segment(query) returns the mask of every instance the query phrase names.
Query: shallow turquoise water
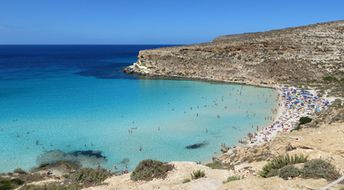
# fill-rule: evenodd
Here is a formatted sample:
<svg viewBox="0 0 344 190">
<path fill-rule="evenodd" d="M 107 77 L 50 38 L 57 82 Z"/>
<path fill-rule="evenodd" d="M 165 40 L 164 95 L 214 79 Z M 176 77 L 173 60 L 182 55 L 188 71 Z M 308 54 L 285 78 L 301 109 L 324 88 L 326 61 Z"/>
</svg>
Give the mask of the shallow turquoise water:
<svg viewBox="0 0 344 190">
<path fill-rule="evenodd" d="M 192 81 L 174 80 L 147 80 L 127 78 L 105 79 L 76 75 L 72 72 L 62 72 L 57 76 L 7 80 L 0 80 L 0 172 L 9 171 L 19 167 L 27 169 L 37 166 L 37 157 L 46 151 L 59 150 L 66 152 L 81 150 L 99 150 L 108 160 L 99 164 L 112 170 L 115 164 L 120 170 L 125 167 L 119 163 L 125 158 L 129 159 L 128 168 L 132 169 L 140 160 L 148 158 L 166 161 L 179 160 L 206 161 L 211 159 L 215 152 L 219 152 L 220 144 L 234 145 L 249 132 L 255 131 L 257 126 L 261 127 L 269 123 L 264 118 L 271 115 L 271 109 L 275 107 L 277 94 L 274 90 L 249 86 Z M 207 142 L 206 146 L 196 149 L 185 149 L 187 145 L 203 142 Z M 93 161 L 85 160 L 82 164 L 94 166 Z"/>
<path fill-rule="evenodd" d="M 45 150 L 59 149 L 64 151 L 83 150 L 101 150 L 109 160 L 104 166 L 109 167 L 125 158 L 129 158 L 131 167 L 141 160 L 147 158 L 152 158 L 166 161 L 175 160 L 189 160 L 202 161 L 209 160 L 215 151 L 219 150 L 221 143 L 233 145 L 250 131 L 254 131 L 257 125 L 262 126 L 267 124 L 264 117 L 268 116 L 275 105 L 274 99 L 276 95 L 273 90 L 247 86 L 209 83 L 193 81 L 153 80 L 132 80 L 122 79 L 112 80 L 76 77 L 70 77 L 64 80 L 51 79 L 45 80 L 27 80 L 9 96 L 0 100 L 1 112 L 0 155 L 2 159 L 1 170 L 6 171 L 18 167 L 29 168 L 35 165 L 37 156 Z M 202 148 L 190 150 L 184 148 L 186 145 L 207 141 L 210 143 Z M 8 89 L 17 84 L 8 82 Z M 132 133 L 127 132 L 130 128 L 135 128 Z M 40 145 L 35 145 L 38 139 Z M 143 150 L 139 151 L 141 145 Z M 251 117 L 247 117 L 248 113 Z"/>
</svg>

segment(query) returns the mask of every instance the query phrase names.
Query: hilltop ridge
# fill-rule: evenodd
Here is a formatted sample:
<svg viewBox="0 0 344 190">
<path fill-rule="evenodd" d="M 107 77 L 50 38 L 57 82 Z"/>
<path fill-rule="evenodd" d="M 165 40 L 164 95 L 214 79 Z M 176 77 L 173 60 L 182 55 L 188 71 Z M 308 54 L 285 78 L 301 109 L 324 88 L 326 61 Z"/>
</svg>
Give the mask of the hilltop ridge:
<svg viewBox="0 0 344 190">
<path fill-rule="evenodd" d="M 199 44 L 184 46 L 171 47 L 140 51 L 137 63 L 125 69 L 126 72 L 140 74 L 151 76 L 163 76 L 211 80 L 271 86 L 280 83 L 293 83 L 322 80 L 323 77 L 331 75 L 341 79 L 344 75 L 344 20 L 339 21 L 331 22 L 264 32 L 221 36 L 208 43 Z"/>
</svg>

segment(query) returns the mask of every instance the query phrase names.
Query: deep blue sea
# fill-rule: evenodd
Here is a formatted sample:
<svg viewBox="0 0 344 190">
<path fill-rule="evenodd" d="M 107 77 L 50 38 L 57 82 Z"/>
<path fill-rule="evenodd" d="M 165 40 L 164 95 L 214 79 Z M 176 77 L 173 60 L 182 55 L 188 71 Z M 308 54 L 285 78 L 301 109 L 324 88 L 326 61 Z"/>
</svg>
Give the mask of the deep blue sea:
<svg viewBox="0 0 344 190">
<path fill-rule="evenodd" d="M 143 79 L 122 73 L 122 69 L 136 61 L 139 50 L 163 47 L 158 45 L 119 45 L 65 46 L 61 45 L 47 46 L 0 46 L 0 172 L 6 172 L 18 168 L 29 169 L 40 164 L 51 162 L 59 159 L 79 162 L 85 166 L 101 166 L 114 170 L 132 169 L 140 160 L 149 158 L 165 161 L 180 160 L 209 161 L 215 153 L 219 153 L 221 144 L 234 145 L 249 132 L 254 132 L 257 126 L 262 127 L 270 123 L 264 118 L 272 115 L 270 110 L 276 107 L 277 92 L 271 89 L 240 85 L 181 80 Z M 186 147 L 194 144 L 203 145 L 197 148 L 187 149 Z"/>
</svg>

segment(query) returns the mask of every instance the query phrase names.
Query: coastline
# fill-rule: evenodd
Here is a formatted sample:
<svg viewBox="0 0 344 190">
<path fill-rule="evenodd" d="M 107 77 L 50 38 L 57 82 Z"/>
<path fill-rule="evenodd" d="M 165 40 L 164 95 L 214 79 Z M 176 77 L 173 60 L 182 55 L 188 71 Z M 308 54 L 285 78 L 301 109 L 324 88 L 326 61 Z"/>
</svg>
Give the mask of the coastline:
<svg viewBox="0 0 344 190">
<path fill-rule="evenodd" d="M 324 107 L 325 114 L 322 109 L 320 115 L 315 112 L 310 112 L 303 108 L 304 113 L 298 116 L 306 115 L 311 115 L 317 127 L 307 127 L 300 130 L 291 130 L 294 128 L 288 128 L 288 130 L 273 134 L 271 140 L 260 143 L 249 143 L 245 145 L 234 147 L 230 147 L 226 152 L 222 152 L 219 156 L 214 156 L 212 162 L 199 163 L 178 161 L 169 163 L 177 166 L 176 170 L 170 172 L 167 179 L 157 179 L 147 182 L 134 182 L 130 180 L 129 174 L 113 177 L 105 181 L 105 185 L 89 188 L 95 190 L 104 190 L 113 187 L 120 189 L 126 189 L 130 187 L 134 189 L 191 189 L 195 187 L 202 189 L 210 184 L 216 183 L 217 184 L 208 189 L 276 189 L 283 186 L 285 190 L 294 189 L 311 189 L 318 189 L 328 184 L 324 179 L 305 179 L 299 178 L 284 180 L 278 177 L 264 178 L 260 177 L 258 173 L 267 162 L 269 160 L 275 156 L 285 154 L 297 155 L 302 154 L 312 159 L 324 158 L 329 159 L 335 156 L 335 165 L 341 169 L 342 158 L 332 154 L 332 152 L 342 150 L 335 143 L 344 136 L 339 132 L 341 124 L 336 122 L 334 125 L 327 123 L 322 123 L 318 127 L 318 122 L 323 120 L 323 115 L 328 116 L 327 112 L 331 112 L 336 109 Z M 270 124 L 262 128 L 260 132 L 272 125 L 282 117 L 288 110 L 286 106 L 290 105 L 284 96 L 283 88 L 287 88 L 292 91 L 301 92 L 306 94 L 310 93 L 312 97 L 319 97 L 315 90 L 306 90 L 282 84 L 278 85 L 275 84 L 271 85 L 264 85 L 263 87 L 276 89 L 278 94 L 277 101 L 278 106 Z M 207 177 L 202 180 L 197 180 L 186 183 L 183 182 L 189 176 L 191 171 L 202 170 L 207 173 Z M 224 179 L 234 176 L 239 176 L 241 179 L 235 182 L 225 183 Z M 245 82 L 217 80 L 215 82 L 238 84 L 248 84 Z M 332 138 L 325 141 L 320 133 L 329 133 Z M 333 102 L 328 96 L 324 95 L 321 100 Z M 215 173 L 224 171 L 229 172 L 220 174 L 214 178 L 211 176 Z M 214 82 L 213 80 L 197 78 L 197 80 L 201 80 L 207 82 Z M 179 77 L 179 79 L 190 79 L 195 80 L 195 77 Z M 328 141 L 325 145 L 312 143 L 317 142 Z M 167 79 L 174 79 L 175 75 L 171 77 L 164 75 Z M 294 122 L 298 122 L 298 118 L 291 117 Z M 178 167 L 189 168 L 182 171 Z M 144 75 L 154 78 L 160 76 Z M 259 83 L 252 86 L 262 87 Z M 297 95 L 295 98 L 303 99 Z M 290 151 L 285 147 L 291 147 Z"/>
<path fill-rule="evenodd" d="M 284 85 L 277 90 L 279 94 L 278 97 L 278 107 L 274 116 L 272 124 L 261 129 L 253 138 L 253 142 L 249 143 L 249 145 L 259 145 L 273 140 L 279 133 L 290 132 L 298 126 L 299 120 L 302 117 L 308 117 L 313 118 L 314 114 L 328 108 L 331 104 L 331 100 L 325 97 L 320 97 L 315 91 L 309 90 L 305 90 L 301 88 L 292 87 Z"/>
<path fill-rule="evenodd" d="M 278 120 L 281 116 L 282 114 L 285 110 L 284 103 L 282 97 L 281 99 L 282 95 L 281 87 L 277 87 L 273 89 L 275 89 L 277 93 L 277 101 L 276 99 L 277 107 L 274 109 L 276 110 L 274 114 L 273 112 L 272 120 L 269 123 L 258 130 L 253 134 L 255 134 L 251 139 L 251 141 L 246 135 L 245 140 L 245 144 L 243 145 L 250 146 L 261 145 L 267 142 L 262 141 L 251 143 L 252 139 L 254 139 L 258 137 L 258 135 L 266 129 L 268 128 L 275 123 L 279 121 Z M 273 134 L 275 135 L 271 136 L 271 141 L 276 135 L 278 134 Z"/>
<path fill-rule="evenodd" d="M 242 85 L 246 85 L 263 88 L 277 89 L 281 86 L 277 83 L 273 82 L 268 83 L 260 81 L 248 80 L 231 80 L 223 78 L 212 77 L 208 77 L 195 75 L 195 76 L 188 75 L 180 76 L 182 75 L 167 74 L 163 74 L 151 73 L 150 70 L 143 66 L 137 67 L 138 63 L 136 62 L 131 65 L 125 68 L 124 68 L 123 72 L 141 77 L 144 79 L 154 80 L 155 79 L 179 80 L 194 80 L 203 82 L 218 83 L 224 83 Z M 143 69 L 144 67 L 144 70 L 140 70 Z"/>
<path fill-rule="evenodd" d="M 135 74 L 141 76 L 147 77 L 148 79 L 163 78 L 175 80 L 175 79 L 184 80 L 197 80 L 205 82 L 215 82 L 232 84 L 245 85 L 253 86 L 261 88 L 268 88 L 276 90 L 278 95 L 277 100 L 277 106 L 275 114 L 273 114 L 270 124 L 269 124 L 258 129 L 250 140 L 247 136 L 243 137 L 243 140 L 236 145 L 250 146 L 261 145 L 267 142 L 272 140 L 278 133 L 283 132 L 290 132 L 295 126 L 299 118 L 290 118 L 286 120 L 280 121 L 283 116 L 288 118 L 290 115 L 285 116 L 288 112 L 287 103 L 283 97 L 283 89 L 286 88 L 300 92 L 304 91 L 311 94 L 313 98 L 314 97 L 319 97 L 315 90 L 307 90 L 299 88 L 285 84 L 269 83 L 264 83 L 256 81 L 234 80 L 221 79 L 213 77 L 191 76 L 187 76 L 171 75 L 151 73 L 145 66 L 141 66 L 136 62 L 124 69 L 124 72 L 131 74 Z M 277 123 L 280 124 L 280 127 L 274 129 L 274 133 L 268 135 L 263 133 Z M 302 113 L 300 112 L 296 113 L 292 112 L 291 114 L 303 116 L 310 116 L 316 112 L 314 110 L 312 113 L 308 112 Z M 323 98 L 323 100 L 330 102 L 330 98 Z M 265 140 L 260 137 L 263 135 L 265 135 L 267 139 Z M 256 141 L 252 143 L 252 139 L 256 139 Z M 289 127 L 284 128 L 288 123 Z M 296 99 L 297 102 L 302 100 Z M 331 105 L 329 103 L 327 106 Z M 283 127 L 281 132 L 281 127 Z"/>
<path fill-rule="evenodd" d="M 286 190 L 295 189 L 320 189 L 326 186 L 332 180 L 322 176 L 302 176 L 305 172 L 305 165 L 317 161 L 326 162 L 342 175 L 344 171 L 343 143 L 344 135 L 344 109 L 342 101 L 334 101 L 335 95 L 327 93 L 336 85 L 339 91 L 344 89 L 340 85 L 344 84 L 343 58 L 340 53 L 335 53 L 343 50 L 343 39 L 344 20 L 337 23 L 327 23 L 299 28 L 281 30 L 258 34 L 231 36 L 225 36 L 205 44 L 148 50 L 144 50 L 140 52 L 136 63 L 124 69 L 125 73 L 136 74 L 144 79 L 193 80 L 214 83 L 226 83 L 275 89 L 278 95 L 276 109 L 266 110 L 268 118 L 265 123 L 261 125 L 255 134 L 245 135 L 245 142 L 233 147 L 218 147 L 217 151 L 220 155 L 213 156 L 213 162 L 208 164 L 195 162 L 172 161 L 164 164 L 171 164 L 176 167 L 172 170 L 167 172 L 166 178 L 157 178 L 150 181 L 141 180 L 137 181 L 131 179 L 131 174 L 136 173 L 127 171 L 112 176 L 89 188 L 96 190 L 119 189 L 140 189 L 144 190 L 163 189 L 187 190 L 192 189 L 235 189 L 239 190 L 246 189 L 268 190 L 281 189 Z M 297 158 L 298 156 L 307 159 L 303 162 L 289 163 L 280 167 L 272 168 L 266 176 L 260 173 L 280 158 L 284 159 Z M 58 176 L 48 168 L 44 173 L 50 178 L 57 176 L 59 181 L 69 182 L 69 178 L 62 175 Z M 297 175 L 282 176 L 280 171 L 290 166 L 299 171 Z M 204 177 L 199 179 L 193 179 L 194 171 L 204 171 Z M 300 117 L 308 117 L 306 122 L 301 123 Z M 343 101 L 343 91 L 338 93 Z M 76 171 L 67 171 L 68 176 Z M 319 163 L 315 168 L 322 168 Z M 227 139 L 229 134 L 224 134 Z M 342 184 L 338 189 L 343 189 Z M 149 165 L 146 169 L 152 169 Z"/>
</svg>

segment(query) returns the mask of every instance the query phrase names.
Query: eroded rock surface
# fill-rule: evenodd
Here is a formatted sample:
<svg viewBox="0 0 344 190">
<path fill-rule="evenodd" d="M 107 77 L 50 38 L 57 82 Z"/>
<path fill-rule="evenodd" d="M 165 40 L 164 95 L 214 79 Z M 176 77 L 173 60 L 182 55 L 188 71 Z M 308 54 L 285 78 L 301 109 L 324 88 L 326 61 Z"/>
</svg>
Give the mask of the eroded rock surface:
<svg viewBox="0 0 344 190">
<path fill-rule="evenodd" d="M 262 85 L 267 84 L 300 82 L 305 81 L 314 81 L 322 79 L 322 77 L 329 75 L 343 78 L 344 74 L 344 21 L 336 21 L 327 23 L 317 24 L 301 27 L 257 33 L 224 36 L 217 38 L 212 42 L 208 43 L 186 46 L 172 47 L 140 51 L 138 58 L 138 62 L 134 65 L 126 69 L 126 71 L 136 73 L 153 76 L 168 76 L 236 82 Z"/>
</svg>

